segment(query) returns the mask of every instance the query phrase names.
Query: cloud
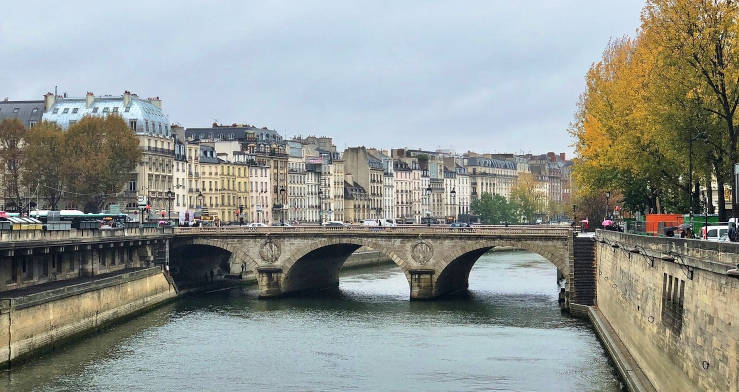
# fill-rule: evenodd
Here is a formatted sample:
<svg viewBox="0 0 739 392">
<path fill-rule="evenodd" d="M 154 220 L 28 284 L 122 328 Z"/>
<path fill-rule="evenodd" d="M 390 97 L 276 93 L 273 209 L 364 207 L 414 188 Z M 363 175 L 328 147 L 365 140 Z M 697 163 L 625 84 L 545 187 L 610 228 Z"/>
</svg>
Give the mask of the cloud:
<svg viewBox="0 0 739 392">
<path fill-rule="evenodd" d="M 36 99 L 56 85 L 75 96 L 90 90 L 98 94 L 117 94 L 129 89 L 143 96 L 161 96 L 171 120 L 187 126 L 207 126 L 215 119 L 225 123 L 242 122 L 273 127 L 287 136 L 310 133 L 334 137 L 339 147 L 346 145 L 401 146 L 428 148 L 450 147 L 460 151 L 571 151 L 566 129 L 574 111 L 588 65 L 597 60 L 610 37 L 633 33 L 639 24 L 640 0 L 617 2 L 564 1 L 520 2 L 482 1 L 450 2 L 243 1 L 162 3 L 138 1 L 112 3 L 88 2 L 15 2 L 6 5 L 0 17 L 0 53 L 5 71 L 0 76 L 1 95 L 16 99 Z"/>
</svg>

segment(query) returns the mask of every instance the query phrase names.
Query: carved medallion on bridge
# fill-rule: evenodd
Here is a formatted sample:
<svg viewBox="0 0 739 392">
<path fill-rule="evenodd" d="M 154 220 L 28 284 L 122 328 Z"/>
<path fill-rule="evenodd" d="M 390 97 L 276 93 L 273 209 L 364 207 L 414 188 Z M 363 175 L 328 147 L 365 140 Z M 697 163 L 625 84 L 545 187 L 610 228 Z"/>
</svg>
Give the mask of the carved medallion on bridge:
<svg viewBox="0 0 739 392">
<path fill-rule="evenodd" d="M 431 258 L 433 254 L 433 250 L 432 246 L 428 243 L 424 241 L 419 241 L 413 245 L 411 253 L 412 258 L 419 264 L 424 264 L 428 262 Z"/>
<path fill-rule="evenodd" d="M 280 245 L 277 243 L 272 241 L 272 239 L 266 239 L 262 244 L 260 248 L 259 253 L 261 257 L 265 262 L 269 263 L 273 263 L 278 260 L 280 255 L 281 251 Z"/>
</svg>

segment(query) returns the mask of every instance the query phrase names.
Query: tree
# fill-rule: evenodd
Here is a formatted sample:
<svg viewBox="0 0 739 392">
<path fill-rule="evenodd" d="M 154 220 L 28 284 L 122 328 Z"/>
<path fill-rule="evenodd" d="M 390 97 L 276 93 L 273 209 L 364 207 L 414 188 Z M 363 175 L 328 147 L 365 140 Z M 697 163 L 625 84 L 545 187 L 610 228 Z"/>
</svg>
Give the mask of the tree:
<svg viewBox="0 0 739 392">
<path fill-rule="evenodd" d="M 649 0 L 642 14 L 642 30 L 647 34 L 653 36 L 658 45 L 654 46 L 656 53 L 667 66 L 675 69 L 692 71 L 677 73 L 686 79 L 699 81 L 694 92 L 707 99 L 701 101 L 702 109 L 718 117 L 723 127 L 727 147 L 726 155 L 721 154 L 713 163 L 716 177 L 719 187 L 719 212 L 725 220 L 723 209 L 723 185 L 730 173 L 726 173 L 726 168 L 737 162 L 737 140 L 738 136 L 736 112 L 739 99 L 739 27 L 736 20 L 739 15 L 739 4 L 733 0 Z M 734 196 L 732 202 L 733 216 L 739 216 L 739 204 Z"/>
<path fill-rule="evenodd" d="M 509 203 L 502 195 L 492 195 L 486 192 L 482 194 L 480 198 L 473 200 L 470 206 L 470 209 L 473 214 L 478 215 L 484 224 L 501 224 L 507 222 L 516 222 L 517 220 L 514 206 Z"/>
<path fill-rule="evenodd" d="M 6 195 L 6 199 L 10 198 L 19 211 L 23 211 L 24 207 L 23 199 L 22 176 L 26 156 L 24 139 L 26 135 L 26 130 L 22 122 L 16 118 L 6 118 L 0 124 L 0 159 L 4 166 L 4 184 Z"/>
<path fill-rule="evenodd" d="M 544 211 L 544 204 L 545 196 L 540 191 L 536 189 L 536 181 L 531 173 L 521 173 L 518 178 L 517 182 L 511 190 L 511 202 L 516 208 L 516 215 L 525 223 L 531 223 L 535 221 L 535 216 Z"/>
<path fill-rule="evenodd" d="M 139 148 L 138 138 L 119 115 L 111 115 L 104 118 L 98 117 L 85 117 L 69 128 L 65 137 L 64 149 L 63 174 L 64 181 L 70 189 L 74 189 L 77 196 L 77 200 L 83 204 L 85 211 L 97 212 L 104 207 L 109 199 L 121 191 L 141 157 L 141 152 Z"/>
<path fill-rule="evenodd" d="M 64 135 L 61 128 L 56 124 L 48 122 L 42 122 L 29 130 L 26 139 L 26 166 L 24 170 L 24 183 L 28 189 L 36 189 L 40 196 L 44 198 L 52 210 L 56 210 L 63 193 L 62 170 L 59 160 L 64 154 Z"/>
</svg>

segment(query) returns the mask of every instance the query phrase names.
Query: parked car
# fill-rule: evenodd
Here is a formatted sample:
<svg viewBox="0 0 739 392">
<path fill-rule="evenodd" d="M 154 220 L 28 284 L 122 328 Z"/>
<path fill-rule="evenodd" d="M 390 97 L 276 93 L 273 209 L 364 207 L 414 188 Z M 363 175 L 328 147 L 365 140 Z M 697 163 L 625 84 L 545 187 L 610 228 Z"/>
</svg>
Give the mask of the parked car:
<svg viewBox="0 0 739 392">
<path fill-rule="evenodd" d="M 249 223 L 248 227 L 253 227 L 251 228 L 258 227 L 268 227 L 268 225 L 264 223 L 258 222 L 252 222 L 254 223 Z"/>
<path fill-rule="evenodd" d="M 729 225 L 713 225 L 711 226 L 707 226 L 702 228 L 702 233 L 701 237 L 705 240 L 712 241 L 728 241 L 728 235 Z"/>
<path fill-rule="evenodd" d="M 292 225 L 286 222 L 282 223 L 278 222 L 274 222 L 276 223 L 272 223 L 272 226 L 283 227 L 292 227 Z"/>
<path fill-rule="evenodd" d="M 450 228 L 457 228 L 470 227 L 470 225 L 468 223 L 464 222 L 454 222 L 450 224 Z"/>
</svg>

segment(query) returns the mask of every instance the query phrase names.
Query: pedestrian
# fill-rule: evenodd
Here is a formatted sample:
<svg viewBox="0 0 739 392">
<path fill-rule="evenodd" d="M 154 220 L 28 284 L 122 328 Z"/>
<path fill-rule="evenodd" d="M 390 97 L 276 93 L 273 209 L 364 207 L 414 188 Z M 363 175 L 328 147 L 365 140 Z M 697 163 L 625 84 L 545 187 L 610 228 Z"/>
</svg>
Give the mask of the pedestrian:
<svg viewBox="0 0 739 392">
<path fill-rule="evenodd" d="M 728 234 L 728 238 L 730 242 L 736 242 L 737 240 L 737 232 L 736 223 L 734 222 L 730 222 L 729 225 Z"/>
</svg>

